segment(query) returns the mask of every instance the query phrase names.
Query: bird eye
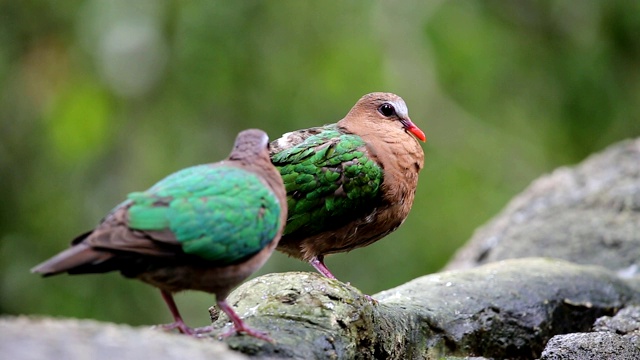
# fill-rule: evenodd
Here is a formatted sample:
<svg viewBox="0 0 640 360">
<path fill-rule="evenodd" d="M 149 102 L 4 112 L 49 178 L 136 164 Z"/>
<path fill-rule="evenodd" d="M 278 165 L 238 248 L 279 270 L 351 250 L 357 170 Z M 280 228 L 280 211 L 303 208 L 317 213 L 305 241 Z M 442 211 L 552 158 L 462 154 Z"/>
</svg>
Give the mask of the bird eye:
<svg viewBox="0 0 640 360">
<path fill-rule="evenodd" d="M 378 109 L 379 112 L 386 117 L 389 117 L 396 114 L 395 109 L 391 104 L 385 103 L 384 102 Z"/>
</svg>

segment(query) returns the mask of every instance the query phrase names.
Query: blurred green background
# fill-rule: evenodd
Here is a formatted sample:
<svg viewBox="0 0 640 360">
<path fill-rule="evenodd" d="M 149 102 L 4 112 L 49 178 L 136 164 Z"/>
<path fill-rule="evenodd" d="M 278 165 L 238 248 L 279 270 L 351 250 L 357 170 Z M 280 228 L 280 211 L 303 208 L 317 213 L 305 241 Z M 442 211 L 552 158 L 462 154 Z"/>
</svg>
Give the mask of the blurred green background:
<svg viewBox="0 0 640 360">
<path fill-rule="evenodd" d="M 394 91 L 407 101 L 413 121 L 427 133 L 426 158 L 412 214 L 398 231 L 370 247 L 327 258 L 328 265 L 338 277 L 371 294 L 438 270 L 477 228 L 496 213 L 535 178 L 561 165 L 576 163 L 616 141 L 640 135 L 640 2 L 624 1 L 272 1 L 43 1 L 0 1 L 0 267 L 0 313 L 50 314 L 137 324 L 151 324 L 171 321 L 157 290 L 137 281 L 123 280 L 119 274 L 56 277 L 44 280 L 28 272 L 31 267 L 66 247 L 73 237 L 91 228 L 130 191 L 145 189 L 163 176 L 187 166 L 220 160 L 228 154 L 237 131 L 251 127 L 264 128 L 273 139 L 285 132 L 338 121 L 362 94 L 374 91 Z M 189 324 L 206 326 L 212 295 L 189 292 L 176 299 Z M 313 271 L 309 265 L 276 253 L 258 274 L 296 270 Z"/>
</svg>

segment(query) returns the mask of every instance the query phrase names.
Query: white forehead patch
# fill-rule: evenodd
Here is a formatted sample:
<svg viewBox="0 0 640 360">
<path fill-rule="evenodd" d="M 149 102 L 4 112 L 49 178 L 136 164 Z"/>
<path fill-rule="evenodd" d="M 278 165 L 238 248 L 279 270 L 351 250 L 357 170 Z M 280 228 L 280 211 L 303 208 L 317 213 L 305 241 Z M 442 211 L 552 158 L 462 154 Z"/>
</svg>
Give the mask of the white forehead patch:
<svg viewBox="0 0 640 360">
<path fill-rule="evenodd" d="M 405 103 L 402 99 L 397 99 L 399 100 L 389 101 L 394 107 L 396 112 L 396 114 L 400 117 L 408 117 L 408 109 Z"/>
<path fill-rule="evenodd" d="M 262 132 L 259 137 L 259 142 L 260 140 L 259 147 L 262 149 L 266 148 L 269 142 L 269 138 L 267 134 L 263 132 Z"/>
</svg>

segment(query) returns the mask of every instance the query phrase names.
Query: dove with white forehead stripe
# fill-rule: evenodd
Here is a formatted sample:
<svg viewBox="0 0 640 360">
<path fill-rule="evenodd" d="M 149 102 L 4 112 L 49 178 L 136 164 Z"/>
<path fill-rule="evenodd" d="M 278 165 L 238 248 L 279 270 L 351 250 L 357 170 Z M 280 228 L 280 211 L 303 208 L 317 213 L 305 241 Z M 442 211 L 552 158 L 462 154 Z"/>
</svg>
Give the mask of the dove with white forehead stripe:
<svg viewBox="0 0 640 360">
<path fill-rule="evenodd" d="M 289 214 L 283 236 L 277 250 L 310 263 L 321 273 L 330 278 L 335 278 L 324 263 L 324 257 L 330 254 L 349 251 L 353 249 L 371 244 L 397 229 L 404 221 L 413 205 L 419 172 L 423 168 L 424 154 L 418 140 L 425 141 L 425 135 L 409 118 L 407 106 L 401 97 L 390 93 L 377 92 L 365 95 L 357 102 L 344 118 L 336 123 L 287 133 L 271 143 L 271 159 L 280 172 L 286 188 Z"/>
</svg>

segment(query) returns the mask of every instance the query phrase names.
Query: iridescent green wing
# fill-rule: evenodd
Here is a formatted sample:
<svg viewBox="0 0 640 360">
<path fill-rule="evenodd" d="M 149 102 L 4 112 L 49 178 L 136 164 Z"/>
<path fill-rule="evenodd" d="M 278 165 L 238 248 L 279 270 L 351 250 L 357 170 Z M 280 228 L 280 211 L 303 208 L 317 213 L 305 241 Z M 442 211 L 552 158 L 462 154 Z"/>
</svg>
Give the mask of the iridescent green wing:
<svg viewBox="0 0 640 360">
<path fill-rule="evenodd" d="M 234 262 L 258 252 L 275 238 L 279 225 L 280 204 L 274 194 L 260 180 L 258 176 L 246 170 L 229 166 L 216 166 L 202 165 L 185 169 L 173 174 L 162 180 L 145 192 L 132 193 L 127 197 L 132 204 L 129 208 L 129 227 L 133 230 L 145 231 L 151 234 L 155 232 L 170 231 L 181 245 L 184 252 L 222 265 Z"/>
<path fill-rule="evenodd" d="M 271 155 L 272 161 L 281 173 L 287 193 L 288 207 L 288 218 L 284 234 L 312 235 L 322 231 L 338 227 L 360 216 L 370 210 L 377 202 L 384 172 L 377 163 L 369 158 L 364 150 L 365 143 L 359 136 L 351 134 L 342 134 L 334 125 L 318 133 L 310 136 L 300 143 Z"/>
</svg>

